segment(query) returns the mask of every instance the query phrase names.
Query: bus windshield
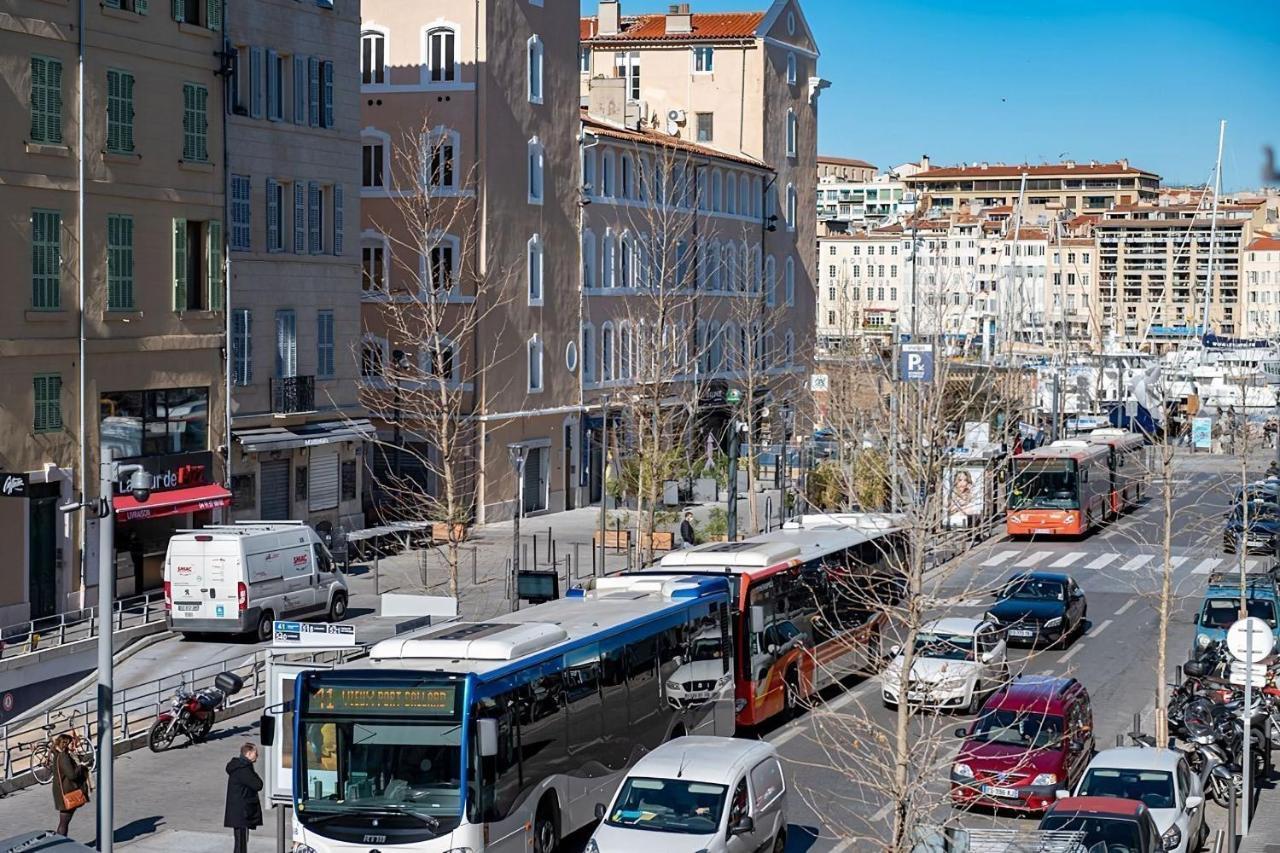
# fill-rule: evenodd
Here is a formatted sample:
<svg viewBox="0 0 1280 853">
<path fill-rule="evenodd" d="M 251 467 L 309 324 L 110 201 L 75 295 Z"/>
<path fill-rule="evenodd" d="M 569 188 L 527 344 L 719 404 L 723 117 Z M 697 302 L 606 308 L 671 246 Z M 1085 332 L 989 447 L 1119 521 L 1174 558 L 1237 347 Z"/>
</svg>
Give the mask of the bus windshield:
<svg viewBox="0 0 1280 853">
<path fill-rule="evenodd" d="M 312 688 L 304 695 L 300 726 L 300 786 L 297 794 L 300 812 L 310 815 L 364 811 L 392 812 L 432 829 L 444 818 L 456 818 L 461 814 L 462 779 L 462 721 L 457 706 L 458 685 L 395 687 L 381 684 L 370 686 L 345 684 Z"/>
<path fill-rule="evenodd" d="M 1079 509 L 1076 466 L 1073 460 L 1029 460 L 1018 462 L 1009 500 L 1011 509 L 1051 508 L 1056 509 Z"/>
</svg>

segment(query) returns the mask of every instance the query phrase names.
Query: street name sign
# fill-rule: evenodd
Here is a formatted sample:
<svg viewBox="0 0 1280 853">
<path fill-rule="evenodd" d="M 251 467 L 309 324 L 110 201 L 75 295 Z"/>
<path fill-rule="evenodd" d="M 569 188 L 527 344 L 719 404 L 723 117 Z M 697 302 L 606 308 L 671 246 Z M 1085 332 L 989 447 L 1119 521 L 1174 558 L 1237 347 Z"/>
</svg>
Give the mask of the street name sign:
<svg viewBox="0 0 1280 853">
<path fill-rule="evenodd" d="M 1226 641 L 1229 652 L 1238 661 L 1249 663 L 1262 660 L 1271 654 L 1274 647 L 1274 636 L 1270 627 L 1264 620 L 1256 617 L 1246 617 L 1235 622 L 1228 628 Z M 1246 662 L 1246 655 L 1252 659 Z M 1253 640 L 1250 645 L 1250 634 Z"/>
</svg>

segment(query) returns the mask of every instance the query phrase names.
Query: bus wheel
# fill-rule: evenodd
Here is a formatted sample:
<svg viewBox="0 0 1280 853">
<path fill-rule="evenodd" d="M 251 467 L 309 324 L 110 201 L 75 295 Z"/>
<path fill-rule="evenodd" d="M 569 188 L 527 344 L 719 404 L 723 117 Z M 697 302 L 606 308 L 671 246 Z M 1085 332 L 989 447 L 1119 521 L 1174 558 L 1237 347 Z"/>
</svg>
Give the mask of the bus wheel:
<svg viewBox="0 0 1280 853">
<path fill-rule="evenodd" d="M 558 808 L 554 794 L 547 794 L 539 805 L 534 823 L 534 853 L 554 853 L 558 849 L 560 838 Z"/>
</svg>

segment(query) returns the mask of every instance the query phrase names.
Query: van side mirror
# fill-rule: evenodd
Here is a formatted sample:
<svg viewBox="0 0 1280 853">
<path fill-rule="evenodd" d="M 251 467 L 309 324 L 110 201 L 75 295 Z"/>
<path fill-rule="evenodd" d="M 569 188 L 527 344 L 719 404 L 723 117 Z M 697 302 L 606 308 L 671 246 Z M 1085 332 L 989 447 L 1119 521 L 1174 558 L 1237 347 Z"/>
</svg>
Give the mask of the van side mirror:
<svg viewBox="0 0 1280 853">
<path fill-rule="evenodd" d="M 763 606 L 752 606 L 750 609 L 750 621 L 752 633 L 763 633 L 766 627 L 765 612 Z"/>
<path fill-rule="evenodd" d="M 265 714 L 260 717 L 259 725 L 260 729 L 259 740 L 263 746 L 270 747 L 274 745 L 276 729 L 276 719 L 275 715 Z"/>
<path fill-rule="evenodd" d="M 476 720 L 479 752 L 480 757 L 495 757 L 498 753 L 498 728 L 496 720 L 489 718 Z"/>
<path fill-rule="evenodd" d="M 967 738 L 968 732 L 966 728 L 962 726 L 955 729 L 954 732 L 954 736 L 958 738 Z"/>
<path fill-rule="evenodd" d="M 734 836 L 744 834 L 748 834 L 754 832 L 754 819 L 749 815 L 742 815 L 730 828 L 729 835 Z"/>
<path fill-rule="evenodd" d="M 596 803 L 594 809 L 594 815 L 597 820 L 603 820 L 606 813 L 606 807 L 604 803 Z"/>
</svg>

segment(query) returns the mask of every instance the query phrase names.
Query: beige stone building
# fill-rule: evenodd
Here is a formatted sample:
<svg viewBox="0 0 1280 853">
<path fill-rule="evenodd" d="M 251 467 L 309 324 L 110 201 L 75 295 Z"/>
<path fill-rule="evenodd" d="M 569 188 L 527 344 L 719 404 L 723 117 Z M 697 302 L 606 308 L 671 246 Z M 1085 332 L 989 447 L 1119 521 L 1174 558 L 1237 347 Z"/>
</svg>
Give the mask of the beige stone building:
<svg viewBox="0 0 1280 853">
<path fill-rule="evenodd" d="M 4 227 L 0 231 L 0 256 L 7 264 L 0 324 L 0 437 L 0 469 L 10 487 L 0 501 L 0 531 L 13 555 L 0 570 L 0 624 L 77 607 L 97 584 L 96 549 L 90 549 L 88 578 L 82 577 L 78 515 L 62 516 L 55 507 L 83 491 L 96 496 L 99 447 L 146 466 L 159 476 L 158 490 L 144 508 L 116 494 L 117 590 L 120 596 L 158 585 L 168 531 L 213 519 L 228 501 L 218 451 L 227 435 L 222 358 L 224 315 L 222 99 L 217 56 L 222 3 L 144 4 L 136 0 L 84 5 L 82 22 L 75 3 L 11 0 L 0 18 L 0 74 L 6 83 L 0 109 L 10 140 L 0 154 Z M 84 93 L 78 92 L 77 41 L 84 36 Z M 83 194 L 76 179 L 80 164 L 84 171 Z M 77 124 L 82 96 L 84 128 Z"/>
<path fill-rule="evenodd" d="M 361 127 L 359 9 L 355 4 L 299 4 L 292 0 L 259 0 L 252 4 L 229 4 L 226 36 L 234 64 L 228 87 L 227 119 L 230 373 L 232 408 L 231 477 L 233 518 L 305 520 L 323 532 L 337 526 L 360 527 L 364 439 L 371 429 L 361 416 L 356 383 L 360 317 L 360 131 Z"/>
<path fill-rule="evenodd" d="M 1056 164 L 1016 165 L 983 163 L 945 167 L 933 166 L 924 156 L 920 171 L 901 177 L 908 189 L 921 196 L 921 204 L 935 209 L 956 210 L 966 207 L 975 212 L 979 208 L 1018 204 L 1022 174 L 1027 176 L 1023 205 L 1024 215 L 1032 220 L 1041 213 L 1066 209 L 1082 213 L 1103 211 L 1120 204 L 1152 203 L 1157 200 L 1160 176 L 1133 166 L 1125 159 L 1110 163 L 1064 161 Z"/>
<path fill-rule="evenodd" d="M 362 382 L 365 393 L 379 398 L 376 421 L 382 443 L 372 468 L 420 478 L 427 492 L 439 488 L 429 466 L 414 463 L 433 458 L 428 435 L 418 430 L 419 447 L 409 447 L 397 425 L 398 382 L 388 380 L 385 364 L 424 358 L 425 342 L 389 332 L 396 305 L 423 304 L 441 308 L 468 333 L 443 342 L 428 372 L 464 395 L 458 417 L 467 424 L 473 449 L 467 481 L 474 486 L 476 522 L 512 516 L 518 492 L 509 447 L 525 447 L 524 512 L 531 513 L 574 506 L 579 492 L 575 461 L 580 438 L 578 240 L 579 221 L 577 8 L 561 3 L 444 0 L 427 4 L 369 0 L 362 5 L 361 45 L 362 167 L 360 250 L 364 269 Z"/>
<path fill-rule="evenodd" d="M 818 238 L 817 282 L 818 288 L 817 321 L 818 348 L 820 352 L 835 353 L 853 348 L 859 350 L 890 346 L 894 329 L 906 322 L 910 300 L 908 268 L 901 227 L 882 230 L 859 231 L 846 235 L 831 235 Z"/>
<path fill-rule="evenodd" d="M 819 182 L 828 177 L 832 182 L 847 183 L 863 183 L 871 181 L 876 177 L 876 169 L 875 165 L 860 159 L 839 157 L 827 155 L 818 155 L 817 160 L 817 171 Z"/>
<path fill-rule="evenodd" d="M 1280 238 L 1268 235 L 1261 235 L 1254 238 L 1244 249 L 1244 264 L 1245 290 L 1247 294 L 1247 309 L 1242 336 L 1252 338 L 1275 338 L 1280 336 Z"/>
</svg>

